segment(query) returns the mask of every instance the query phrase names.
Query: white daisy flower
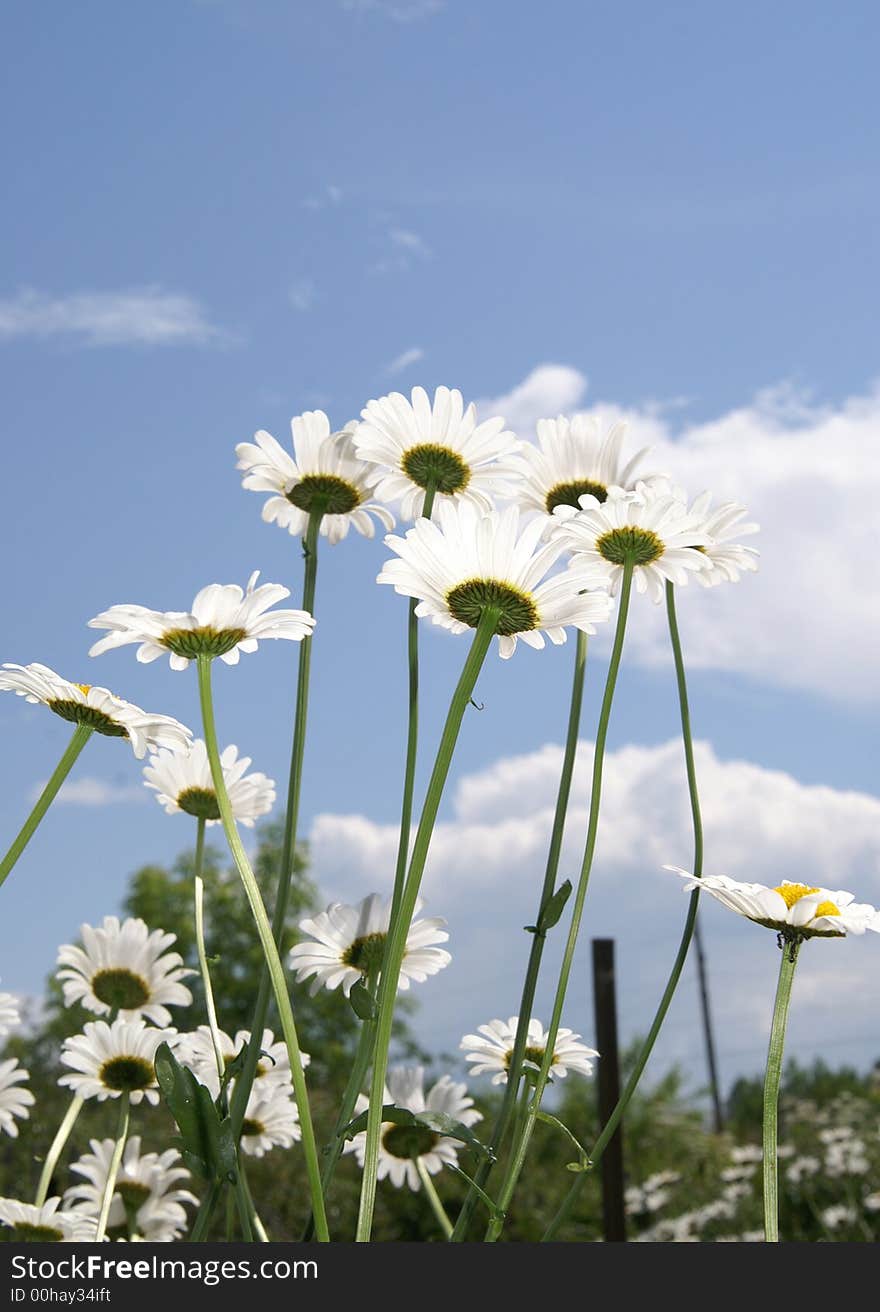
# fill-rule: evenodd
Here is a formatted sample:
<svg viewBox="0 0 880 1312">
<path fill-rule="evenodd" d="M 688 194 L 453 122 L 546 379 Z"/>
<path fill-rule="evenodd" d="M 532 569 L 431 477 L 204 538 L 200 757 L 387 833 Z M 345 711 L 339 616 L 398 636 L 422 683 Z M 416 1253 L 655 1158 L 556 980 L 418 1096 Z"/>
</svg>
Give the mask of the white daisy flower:
<svg viewBox="0 0 880 1312">
<path fill-rule="evenodd" d="M 399 558 L 385 563 L 377 582 L 391 584 L 398 593 L 419 599 L 415 614 L 458 634 L 478 625 L 484 608 L 490 605 L 501 610 L 496 625 L 501 658 L 513 655 L 518 639 L 537 650 L 545 647 L 544 634 L 556 645 L 566 642 L 565 626 L 571 625 L 589 634 L 595 633 L 595 624 L 607 620 L 612 604 L 598 570 L 574 567 L 548 578 L 543 578 L 565 549 L 560 542 L 540 543 L 546 525 L 539 518 L 521 527 L 519 510 L 514 506 L 484 514 L 467 504 L 440 506 L 435 521 L 421 520 L 401 538 L 389 535 L 385 543 Z"/>
<path fill-rule="evenodd" d="M 220 822 L 220 815 L 205 743 L 197 738 L 189 751 L 161 751 L 153 755 L 143 772 L 145 785 L 155 791 L 167 814 L 183 812 L 206 821 L 209 826 Z M 224 779 L 234 818 L 239 824 L 252 827 L 256 819 L 270 812 L 275 802 L 275 782 L 260 772 L 247 773 L 252 758 L 238 757 L 238 748 L 231 744 L 219 755 Z"/>
<path fill-rule="evenodd" d="M 17 1086 L 30 1079 L 28 1071 L 19 1066 L 17 1057 L 0 1061 L 0 1131 L 15 1139 L 18 1135 L 17 1119 L 27 1119 L 30 1115 L 28 1108 L 34 1105 L 35 1099 L 31 1091 Z"/>
<path fill-rule="evenodd" d="M 315 976 L 309 992 L 314 996 L 322 985 L 332 990 L 340 986 L 347 997 L 354 983 L 377 971 L 381 965 L 389 927 L 391 899 L 384 900 L 379 894 L 371 894 L 354 906 L 340 903 L 329 904 L 326 911 L 300 922 L 299 929 L 310 938 L 297 944 L 289 952 L 289 962 L 299 982 Z M 406 991 L 412 981 L 422 982 L 448 965 L 451 959 L 451 953 L 435 945 L 448 941 L 449 935 L 443 928 L 447 922 L 441 918 L 413 919 L 408 932 L 398 988 Z M 413 914 L 417 915 L 423 903 L 417 900 Z"/>
<path fill-rule="evenodd" d="M 290 595 L 289 589 L 278 584 L 266 584 L 256 587 L 259 571 L 254 571 L 244 592 L 239 585 L 208 585 L 195 596 L 191 612 L 160 612 L 129 604 L 115 605 L 89 621 L 89 627 L 111 631 L 91 647 L 89 655 L 93 656 L 129 644 L 138 643 L 137 661 L 147 663 L 169 653 L 171 669 L 182 670 L 199 655 L 218 657 L 228 665 L 238 664 L 241 652 L 251 653 L 257 650 L 259 639 L 285 639 L 299 641 L 311 634 L 316 621 L 306 611 L 291 609 L 270 611 L 271 606 Z"/>
<path fill-rule="evenodd" d="M 211 1031 L 206 1024 L 194 1031 L 179 1035 L 175 1041 L 174 1050 L 179 1061 L 190 1069 L 199 1081 L 209 1089 L 215 1097 L 219 1094 L 219 1078 Z M 276 1042 L 272 1031 L 266 1027 L 263 1032 L 260 1057 L 256 1067 L 254 1088 L 264 1091 L 277 1086 L 292 1091 L 292 1080 L 288 1049 L 283 1041 Z M 224 1063 L 228 1066 L 250 1041 L 250 1030 L 239 1030 L 234 1037 L 219 1029 L 217 1035 Z M 301 1052 L 302 1066 L 307 1067 L 310 1061 L 310 1054 Z"/>
<path fill-rule="evenodd" d="M 407 1186 L 416 1192 L 421 1186 L 417 1163 L 421 1163 L 431 1175 L 439 1173 L 445 1164 L 455 1164 L 462 1145 L 458 1140 L 441 1135 L 425 1126 L 408 1126 L 387 1122 L 382 1124 L 378 1168 L 378 1179 L 388 1178 L 395 1187 Z M 388 1069 L 384 1101 L 416 1113 L 429 1112 L 444 1113 L 466 1126 L 472 1126 L 483 1118 L 475 1108 L 464 1083 L 456 1083 L 447 1075 L 440 1078 L 426 1094 L 424 1090 L 424 1068 L 399 1066 Z M 366 1139 L 366 1133 L 362 1132 L 345 1144 L 345 1151 L 356 1153 L 359 1165 L 363 1167 Z M 356 1116 L 368 1108 L 369 1098 L 360 1094 L 355 1109 Z"/>
<path fill-rule="evenodd" d="M 341 432 L 331 432 L 329 419 L 323 411 L 317 410 L 295 417 L 291 422 L 294 453 L 293 458 L 268 431 L 260 430 L 255 434 L 254 443 L 241 443 L 236 446 L 237 468 L 245 472 L 242 484 L 245 489 L 274 494 L 263 504 L 262 519 L 276 523 L 296 536 L 304 536 L 311 512 L 321 512 L 320 531 L 332 545 L 345 538 L 351 525 L 366 537 L 374 537 L 373 515 L 388 531 L 394 527 L 394 518 L 385 507 L 369 500 L 375 475 L 374 467 L 356 458 L 352 437 L 357 421 L 351 421 Z"/>
<path fill-rule="evenodd" d="M 759 532 L 759 524 L 752 522 L 741 523 L 748 514 L 746 507 L 732 502 L 719 505 L 715 510 L 711 510 L 711 494 L 707 492 L 698 497 L 691 508 L 691 514 L 703 516 L 702 531 L 712 539 L 708 544 L 701 546 L 700 550 L 710 565 L 695 574 L 696 581 L 708 587 L 724 582 L 738 582 L 741 572 L 752 572 L 758 569 L 759 552 L 754 548 L 740 544 L 738 538 Z"/>
<path fill-rule="evenodd" d="M 433 405 L 423 387 L 413 388 L 411 402 L 398 392 L 370 401 L 361 413 L 363 422 L 354 430 L 354 444 L 358 457 L 377 466 L 376 494 L 387 501 L 400 501 L 403 518 L 414 519 L 422 514 L 426 488 L 434 487 L 439 505 L 452 499 L 467 501 L 483 512 L 491 509 L 495 495 L 506 495 L 516 471 L 512 459 L 521 445 L 513 433 L 504 430 L 504 419 L 495 417 L 478 424 L 473 403 L 465 409 L 461 392 L 442 387 L 436 389 Z"/>
<path fill-rule="evenodd" d="M 264 1088 L 255 1084 L 249 1098 L 242 1126 L 241 1147 L 248 1156 L 261 1157 L 275 1147 L 290 1148 L 301 1136 L 298 1109 L 291 1089 L 276 1084 Z"/>
<path fill-rule="evenodd" d="M 132 1136 L 126 1144 L 119 1168 L 109 1214 L 108 1229 L 129 1225 L 144 1240 L 150 1242 L 172 1242 L 187 1229 L 188 1220 L 184 1204 L 198 1205 L 198 1199 L 189 1191 L 180 1187 L 181 1182 L 190 1180 L 190 1173 L 179 1164 L 181 1155 L 173 1148 L 161 1153 L 141 1153 L 141 1136 Z M 116 1141 L 109 1138 L 101 1141 L 90 1140 L 90 1151 L 70 1166 L 72 1172 L 85 1180 L 69 1188 L 64 1195 L 64 1204 L 73 1212 L 96 1219 L 99 1217 Z"/>
<path fill-rule="evenodd" d="M 87 684 L 71 683 L 43 665 L 36 663 L 24 666 L 7 662 L 0 670 L 0 689 L 11 690 L 32 704 L 43 704 L 66 721 L 87 726 L 102 735 L 129 739 L 136 758 L 143 758 L 147 750 L 156 750 L 160 747 L 185 748 L 192 737 L 191 731 L 172 717 L 145 712 L 138 707 L 117 697 L 105 688 Z"/>
<path fill-rule="evenodd" d="M 843 937 L 849 934 L 862 935 L 867 929 L 880 933 L 880 912 L 871 905 L 855 903 L 853 894 L 843 890 L 831 890 L 788 881 L 772 888 L 756 883 L 741 882 L 725 876 L 708 876 L 698 879 L 690 872 L 675 866 L 663 867 L 685 879 L 684 890 L 699 889 L 708 893 L 730 909 L 791 939 L 802 939 L 816 937 Z"/>
<path fill-rule="evenodd" d="M 702 549 L 712 545 L 712 538 L 706 530 L 703 515 L 695 514 L 673 493 L 640 481 L 634 492 L 611 487 L 604 502 L 590 495 L 580 497 L 580 511 L 561 504 L 553 511 L 559 525 L 551 531 L 551 540 L 572 553 L 572 567 L 588 566 L 607 581 L 613 596 L 618 591 L 627 560 L 634 564 L 634 584 L 638 592 L 648 592 L 655 602 L 662 600 L 666 580 L 680 585 L 686 583 L 690 572 L 709 569 L 709 559 Z"/>
<path fill-rule="evenodd" d="M 148 1027 L 142 1020 L 129 1021 L 118 1019 L 111 1026 L 104 1021 L 87 1022 L 82 1034 L 65 1039 L 61 1055 L 62 1064 L 72 1068 L 74 1073 L 61 1076 L 58 1083 L 71 1089 L 74 1094 L 83 1098 L 95 1098 L 101 1101 L 128 1093 L 132 1104 L 140 1103 L 144 1097 L 152 1105 L 158 1104 L 159 1093 L 154 1066 L 155 1052 L 162 1042 L 173 1042 L 174 1031 Z"/>
<path fill-rule="evenodd" d="M 13 994 L 6 992 L 0 992 L 0 1037 L 4 1036 L 20 1023 L 20 1016 L 17 999 Z"/>
<path fill-rule="evenodd" d="M 516 489 L 516 499 L 521 508 L 551 515 L 557 506 L 564 504 L 579 510 L 581 496 L 590 494 L 603 503 L 612 485 L 631 490 L 635 471 L 650 448 L 644 448 L 624 464 L 621 455 L 626 429 L 626 422 L 616 422 L 603 439 L 597 418 L 586 414 L 577 414 L 570 418 L 542 419 L 537 422 L 538 446 L 526 441 L 514 462 L 521 474 Z"/>
<path fill-rule="evenodd" d="M 159 930 L 150 931 L 143 920 L 128 918 L 122 924 L 116 916 L 106 916 L 101 926 L 82 925 L 80 929 L 83 945 L 61 945 L 57 959 L 66 1007 L 79 1002 L 89 1011 L 104 1016 L 116 1009 L 121 1020 L 132 1021 L 142 1017 L 161 1027 L 167 1027 L 172 1019 L 167 1006 L 188 1006 L 192 1001 L 192 993 L 180 981 L 195 972 L 184 967 L 182 957 L 176 952 L 167 951 L 176 940 L 176 935 Z"/>
<path fill-rule="evenodd" d="M 79 1213 L 61 1209 L 61 1197 L 52 1197 L 39 1206 L 8 1198 L 0 1198 L 0 1223 L 13 1229 L 16 1242 L 89 1242 L 95 1240 L 96 1220 L 86 1217 Z"/>
<path fill-rule="evenodd" d="M 513 1016 L 507 1021 L 496 1019 L 478 1028 L 478 1033 L 465 1035 L 459 1046 L 465 1053 L 465 1060 L 473 1063 L 470 1074 L 477 1075 L 492 1072 L 492 1084 L 503 1084 L 507 1082 L 510 1063 L 513 1053 L 519 1017 Z M 592 1072 L 592 1059 L 600 1054 L 579 1041 L 581 1036 L 566 1028 L 560 1028 L 557 1035 L 550 1072 L 551 1077 L 564 1078 L 570 1070 L 589 1076 Z M 523 1062 L 524 1067 L 539 1070 L 544 1059 L 547 1035 L 540 1021 L 532 1017 L 529 1023 L 527 1039 Z"/>
</svg>

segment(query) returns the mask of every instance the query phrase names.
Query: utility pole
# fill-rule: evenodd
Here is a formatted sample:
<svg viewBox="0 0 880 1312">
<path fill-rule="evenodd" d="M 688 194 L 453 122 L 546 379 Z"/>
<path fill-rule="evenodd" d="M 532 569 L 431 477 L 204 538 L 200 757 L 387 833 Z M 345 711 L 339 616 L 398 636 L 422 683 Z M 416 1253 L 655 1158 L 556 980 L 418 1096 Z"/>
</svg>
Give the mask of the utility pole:
<svg viewBox="0 0 880 1312">
<path fill-rule="evenodd" d="M 609 1119 L 620 1097 L 620 1077 L 617 1026 L 614 950 L 614 939 L 592 939 L 593 984 L 596 1042 L 599 1053 L 597 1082 L 600 1133 Z M 622 1121 L 607 1146 L 601 1160 L 603 1224 L 605 1242 L 622 1242 L 626 1240 L 626 1228 L 622 1129 Z"/>
</svg>

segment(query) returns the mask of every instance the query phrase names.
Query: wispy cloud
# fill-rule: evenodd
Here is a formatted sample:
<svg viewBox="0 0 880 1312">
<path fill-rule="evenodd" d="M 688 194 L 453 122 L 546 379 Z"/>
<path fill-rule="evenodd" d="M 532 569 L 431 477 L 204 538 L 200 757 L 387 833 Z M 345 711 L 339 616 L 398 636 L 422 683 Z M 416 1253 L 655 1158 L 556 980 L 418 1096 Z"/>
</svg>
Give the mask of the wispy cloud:
<svg viewBox="0 0 880 1312">
<path fill-rule="evenodd" d="M 185 294 L 166 291 L 156 285 L 121 291 L 89 291 L 58 297 L 32 289 L 23 289 L 13 297 L 0 300 L 0 340 L 65 338 L 87 346 L 146 345 L 198 345 L 230 338 L 211 323 L 197 300 Z"/>
<path fill-rule="evenodd" d="M 433 253 L 427 242 L 417 233 L 409 229 L 393 226 L 385 232 L 385 238 L 391 251 L 370 266 L 368 272 L 376 274 L 403 273 L 409 271 L 415 261 L 426 261 L 432 258 Z"/>
<path fill-rule="evenodd" d="M 291 285 L 288 294 L 289 301 L 294 308 L 302 312 L 308 311 L 314 304 L 316 292 L 315 283 L 310 279 L 299 279 Z"/>
<path fill-rule="evenodd" d="M 327 184 L 317 192 L 308 195 L 300 202 L 303 208 L 311 210 L 322 210 L 326 208 L 338 206 L 344 198 L 344 190 L 338 186 L 333 184 Z"/>
<path fill-rule="evenodd" d="M 142 785 L 126 784 L 118 784 L 89 776 L 64 783 L 55 801 L 77 806 L 98 807 L 123 803 L 143 803 L 149 799 Z M 39 797 L 45 786 L 45 781 L 34 785 L 28 799 L 34 801 Z"/>
<path fill-rule="evenodd" d="M 401 23 L 416 22 L 431 16 L 445 7 L 445 0 L 341 0 L 341 8 L 350 12 L 373 14 Z"/>
<path fill-rule="evenodd" d="M 403 351 L 390 362 L 386 369 L 387 375 L 396 375 L 404 371 L 424 358 L 424 350 L 416 345 Z"/>
</svg>

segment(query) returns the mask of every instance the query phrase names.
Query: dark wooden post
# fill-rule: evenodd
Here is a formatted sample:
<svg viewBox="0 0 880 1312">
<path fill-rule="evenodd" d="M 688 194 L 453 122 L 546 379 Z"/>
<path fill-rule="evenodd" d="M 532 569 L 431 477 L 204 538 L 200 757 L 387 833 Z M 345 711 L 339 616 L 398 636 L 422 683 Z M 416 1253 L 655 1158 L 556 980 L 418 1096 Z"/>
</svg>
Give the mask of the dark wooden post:
<svg viewBox="0 0 880 1312">
<path fill-rule="evenodd" d="M 599 1125 L 602 1130 L 620 1097 L 620 1083 L 615 984 L 614 939 L 593 939 L 592 951 L 596 1045 L 600 1054 L 597 1065 Z M 622 1127 L 622 1121 L 602 1155 L 601 1168 L 604 1237 L 606 1242 L 621 1242 L 626 1240 Z"/>
</svg>

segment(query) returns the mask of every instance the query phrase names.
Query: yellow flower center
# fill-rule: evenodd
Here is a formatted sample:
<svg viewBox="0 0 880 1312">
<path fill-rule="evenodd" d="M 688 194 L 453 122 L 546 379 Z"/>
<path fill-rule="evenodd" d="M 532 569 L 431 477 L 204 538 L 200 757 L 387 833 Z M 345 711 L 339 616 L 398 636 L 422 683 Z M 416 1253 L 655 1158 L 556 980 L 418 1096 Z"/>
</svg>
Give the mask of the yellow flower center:
<svg viewBox="0 0 880 1312">
<path fill-rule="evenodd" d="M 782 897 L 789 909 L 802 898 L 820 892 L 818 888 L 795 883 L 790 883 L 777 886 L 774 890 Z M 814 918 L 821 916 L 839 916 L 840 912 L 837 906 L 829 900 L 819 903 L 814 912 Z"/>
<path fill-rule="evenodd" d="M 83 683 L 77 683 L 75 686 L 81 690 L 84 695 L 88 695 L 91 689 L 92 685 L 87 684 Z"/>
</svg>

